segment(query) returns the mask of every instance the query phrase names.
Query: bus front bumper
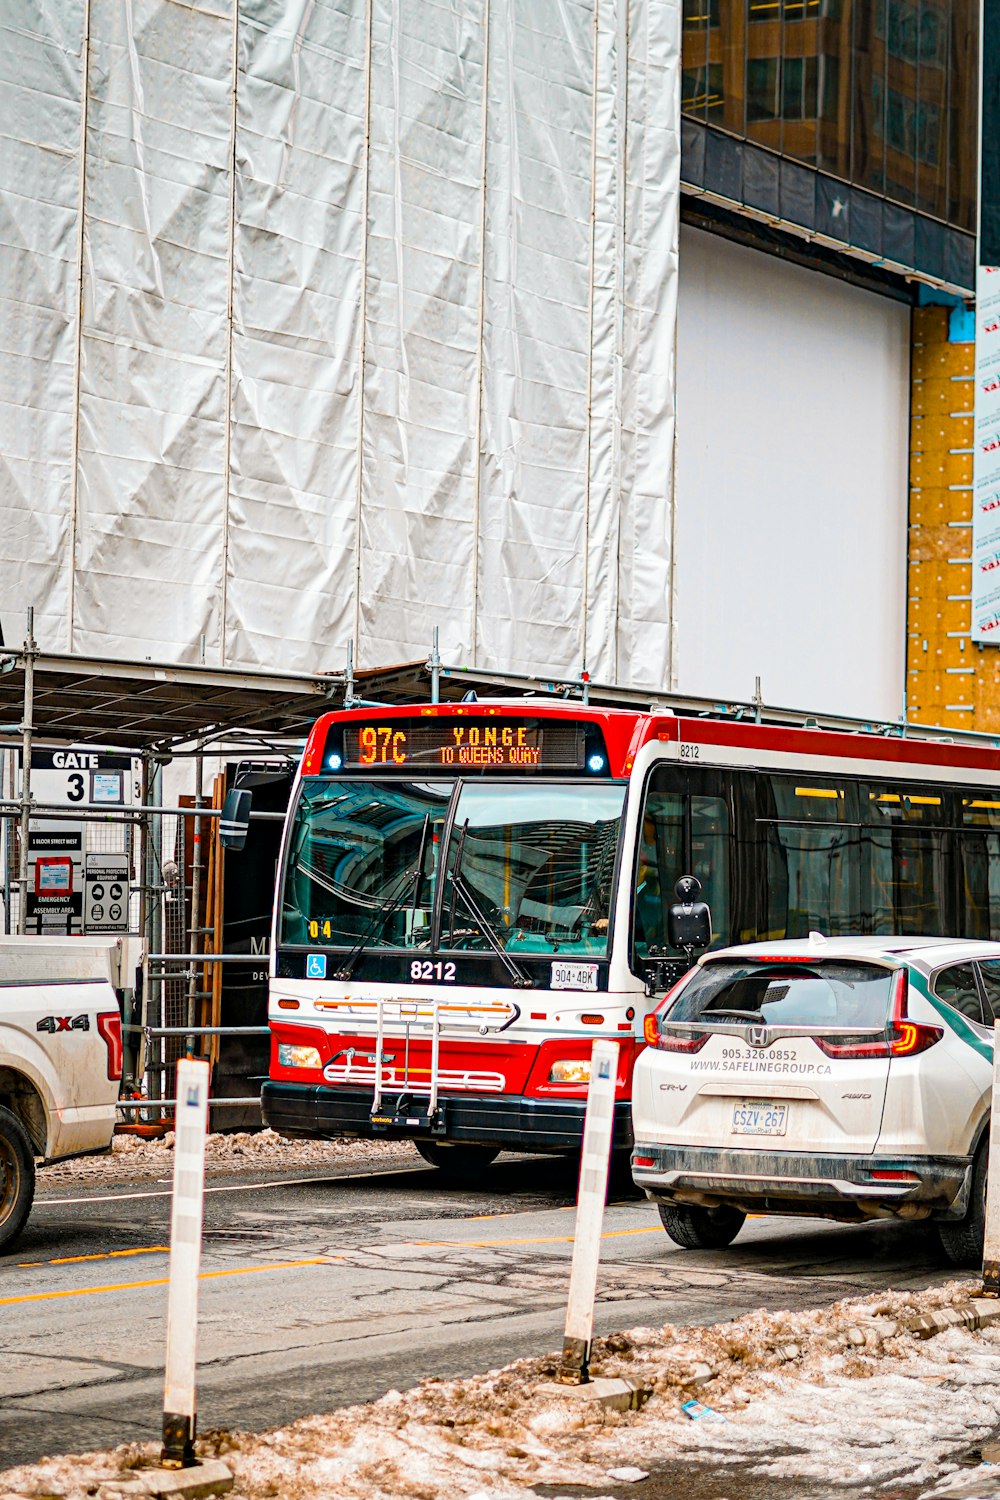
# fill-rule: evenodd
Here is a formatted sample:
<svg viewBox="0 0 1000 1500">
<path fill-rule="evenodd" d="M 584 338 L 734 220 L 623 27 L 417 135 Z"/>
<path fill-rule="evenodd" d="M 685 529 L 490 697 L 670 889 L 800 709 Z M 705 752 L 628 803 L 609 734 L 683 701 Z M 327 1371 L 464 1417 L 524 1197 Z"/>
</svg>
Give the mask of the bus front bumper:
<svg viewBox="0 0 1000 1500">
<path fill-rule="evenodd" d="M 263 1123 L 281 1134 L 312 1137 L 423 1138 L 494 1146 L 501 1150 L 550 1152 L 577 1149 L 582 1141 L 585 1100 L 554 1100 L 508 1095 L 445 1095 L 440 1098 L 438 1117 L 433 1127 L 378 1123 L 399 1114 L 396 1095 L 385 1096 L 378 1116 L 372 1121 L 372 1091 L 272 1082 L 266 1082 L 262 1089 Z M 615 1102 L 612 1149 L 632 1149 L 631 1112 L 627 1100 Z M 423 1113 L 426 1102 L 417 1096 L 403 1114 Z"/>
</svg>

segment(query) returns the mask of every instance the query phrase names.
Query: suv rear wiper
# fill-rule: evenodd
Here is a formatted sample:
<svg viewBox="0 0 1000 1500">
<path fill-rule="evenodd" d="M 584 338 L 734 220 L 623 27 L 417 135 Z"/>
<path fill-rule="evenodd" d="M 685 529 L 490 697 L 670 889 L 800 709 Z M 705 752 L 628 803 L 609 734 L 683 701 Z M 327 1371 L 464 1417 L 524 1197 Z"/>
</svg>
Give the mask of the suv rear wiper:
<svg viewBox="0 0 1000 1500">
<path fill-rule="evenodd" d="M 724 1017 L 758 1021 L 765 1021 L 762 1011 L 748 1011 L 733 1009 L 705 1010 L 699 1018 L 701 1022 L 707 1022 Z"/>
<path fill-rule="evenodd" d="M 415 907 L 422 881 L 427 838 L 431 815 L 428 811 L 424 818 L 417 857 L 400 875 L 395 893 L 392 898 L 380 906 L 368 926 L 333 975 L 336 980 L 343 981 L 350 978 L 358 961 L 367 948 L 384 930 L 390 918 L 398 912 L 410 894 Z"/>
<path fill-rule="evenodd" d="M 455 920 L 455 897 L 460 896 L 481 932 L 510 975 L 515 985 L 520 988 L 533 987 L 534 979 L 511 956 L 504 947 L 493 925 L 483 912 L 470 887 L 461 874 L 461 865 L 468 828 L 468 819 L 465 820 L 459 840 L 452 872 L 452 898 L 449 915 L 449 935 L 454 934 Z"/>
</svg>

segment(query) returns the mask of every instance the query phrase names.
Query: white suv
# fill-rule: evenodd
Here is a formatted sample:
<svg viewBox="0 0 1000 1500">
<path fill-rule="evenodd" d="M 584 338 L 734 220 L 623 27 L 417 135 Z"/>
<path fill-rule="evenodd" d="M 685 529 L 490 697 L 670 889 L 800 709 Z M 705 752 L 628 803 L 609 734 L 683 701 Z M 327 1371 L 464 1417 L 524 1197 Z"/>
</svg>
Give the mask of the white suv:
<svg viewBox="0 0 1000 1500">
<path fill-rule="evenodd" d="M 748 1213 L 811 1215 L 856 1222 L 877 1218 L 935 1219 L 946 1254 L 958 1264 L 981 1258 L 995 1015 L 1000 1015 L 1000 944 L 936 938 L 881 937 L 828 940 L 815 933 L 809 939 L 744 945 L 706 954 L 646 1020 L 647 1047 L 636 1063 L 633 1088 L 633 1177 L 658 1205 L 667 1234 L 684 1247 L 719 1248 L 733 1241 Z"/>
</svg>

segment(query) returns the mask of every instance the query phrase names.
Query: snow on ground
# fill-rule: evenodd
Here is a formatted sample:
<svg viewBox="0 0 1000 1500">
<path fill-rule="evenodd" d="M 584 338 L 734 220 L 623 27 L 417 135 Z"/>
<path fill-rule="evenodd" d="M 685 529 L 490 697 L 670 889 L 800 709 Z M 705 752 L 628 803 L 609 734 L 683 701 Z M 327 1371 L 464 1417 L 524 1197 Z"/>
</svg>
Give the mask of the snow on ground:
<svg viewBox="0 0 1000 1500">
<path fill-rule="evenodd" d="M 954 1283 L 922 1293 L 891 1292 L 797 1313 L 760 1311 L 704 1329 L 640 1328 L 596 1342 L 593 1373 L 628 1377 L 653 1391 L 640 1412 L 619 1413 L 534 1392 L 555 1373 L 553 1357 L 527 1360 L 464 1381 L 427 1381 L 405 1393 L 391 1391 L 376 1402 L 302 1420 L 269 1433 L 210 1432 L 198 1442 L 201 1456 L 221 1456 L 236 1473 L 234 1500 L 505 1500 L 529 1500 L 542 1485 L 550 1498 L 573 1486 L 585 1486 L 594 1500 L 625 1489 L 641 1498 L 644 1473 L 671 1472 L 672 1485 L 656 1492 L 683 1495 L 685 1471 L 691 1478 L 691 1495 L 708 1493 L 693 1482 L 711 1471 L 719 1494 L 742 1495 L 750 1478 L 801 1483 L 803 1496 L 876 1493 L 905 1479 L 919 1482 L 920 1493 L 940 1497 L 1000 1494 L 1000 1468 L 960 1469 L 958 1459 L 1000 1425 L 1000 1328 L 974 1333 L 954 1328 L 924 1342 L 898 1329 L 899 1319 L 943 1305 L 960 1306 L 979 1290 L 977 1282 Z M 0 1474 L 0 1496 L 110 1500 L 158 1456 L 154 1445 L 126 1445 L 108 1453 L 53 1459 Z M 680 1404 L 693 1396 L 727 1419 L 688 1421 Z"/>
<path fill-rule="evenodd" d="M 277 1168 L 308 1169 L 319 1167 L 367 1169 L 402 1159 L 411 1163 L 415 1155 L 412 1143 L 406 1141 L 338 1140 L 289 1140 L 268 1129 L 262 1131 L 208 1135 L 206 1149 L 206 1166 L 209 1171 L 235 1172 Z M 164 1178 L 172 1174 L 174 1137 L 172 1132 L 159 1139 L 146 1139 L 130 1135 L 115 1135 L 110 1153 L 75 1158 L 43 1168 L 38 1179 L 41 1188 L 69 1180 L 91 1182 Z"/>
</svg>

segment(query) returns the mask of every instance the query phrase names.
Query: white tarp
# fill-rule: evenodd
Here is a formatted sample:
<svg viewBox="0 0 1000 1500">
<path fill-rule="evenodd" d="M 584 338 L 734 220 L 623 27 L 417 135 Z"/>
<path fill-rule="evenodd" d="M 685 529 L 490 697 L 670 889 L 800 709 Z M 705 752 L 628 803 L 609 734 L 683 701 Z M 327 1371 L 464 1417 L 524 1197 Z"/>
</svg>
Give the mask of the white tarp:
<svg viewBox="0 0 1000 1500">
<path fill-rule="evenodd" d="M 0 23 L 0 622 L 15 641 L 30 603 L 43 649 L 197 660 L 202 634 L 209 661 L 317 670 L 342 666 L 348 637 L 366 667 L 426 653 L 436 624 L 446 660 L 492 667 L 668 685 L 679 154 L 680 0 L 240 0 L 4 0 Z"/>
</svg>

